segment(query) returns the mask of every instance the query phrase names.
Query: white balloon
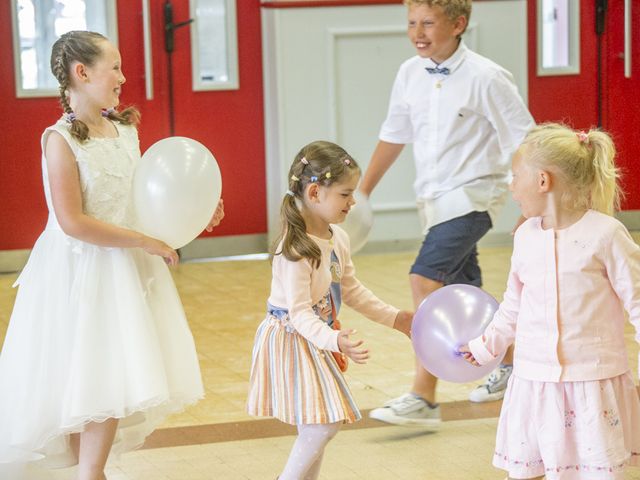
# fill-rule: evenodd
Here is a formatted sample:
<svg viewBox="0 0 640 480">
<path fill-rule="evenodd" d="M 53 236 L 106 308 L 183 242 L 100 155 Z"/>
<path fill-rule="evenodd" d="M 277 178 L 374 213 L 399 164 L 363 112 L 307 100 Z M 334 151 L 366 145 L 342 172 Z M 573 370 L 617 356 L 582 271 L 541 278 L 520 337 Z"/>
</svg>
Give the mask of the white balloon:
<svg viewBox="0 0 640 480">
<path fill-rule="evenodd" d="M 137 228 L 144 234 L 162 240 L 173 248 L 180 248 L 196 238 L 208 224 L 220 199 L 222 186 L 220 170 L 212 153 L 202 144 L 192 139 L 184 137 L 169 137 L 156 142 L 143 154 L 136 168 L 133 180 L 133 204 L 137 220 Z"/>
<path fill-rule="evenodd" d="M 373 224 L 373 212 L 368 198 L 357 190 L 354 196 L 356 203 L 351 209 L 344 222 L 340 225 L 346 232 L 349 235 L 352 254 L 360 250 L 366 243 Z"/>
</svg>

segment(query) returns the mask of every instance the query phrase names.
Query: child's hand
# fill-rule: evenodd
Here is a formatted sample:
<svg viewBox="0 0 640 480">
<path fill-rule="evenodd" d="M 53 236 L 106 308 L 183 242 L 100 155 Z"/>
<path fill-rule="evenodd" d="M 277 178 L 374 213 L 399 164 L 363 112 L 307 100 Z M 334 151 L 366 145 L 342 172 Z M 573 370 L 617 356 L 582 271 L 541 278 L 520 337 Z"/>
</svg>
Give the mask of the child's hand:
<svg viewBox="0 0 640 480">
<path fill-rule="evenodd" d="M 413 316 L 413 312 L 405 311 L 399 311 L 394 321 L 393 328 L 405 334 L 410 338 L 411 336 L 411 328 Z"/>
<path fill-rule="evenodd" d="M 459 354 L 462 356 L 464 360 L 471 364 L 475 366 L 480 366 L 480 365 L 476 360 L 470 350 L 467 343 L 458 349 Z"/>
<path fill-rule="evenodd" d="M 212 232 L 213 228 L 220 224 L 220 223 L 224 217 L 224 210 L 223 199 L 221 198 L 211 219 L 209 223 L 205 229 L 208 232 Z"/>
<path fill-rule="evenodd" d="M 172 248 L 162 241 L 151 237 L 145 237 L 142 246 L 143 250 L 150 254 L 155 255 L 161 256 L 165 261 L 169 265 L 173 266 L 178 264 L 179 260 L 177 252 Z"/>
<path fill-rule="evenodd" d="M 353 341 L 349 340 L 349 335 L 355 334 L 357 330 L 340 330 L 338 337 L 338 346 L 341 352 L 353 360 L 355 363 L 364 364 L 369 357 L 369 352 L 367 350 L 357 348 L 363 344 L 363 340 Z"/>
</svg>

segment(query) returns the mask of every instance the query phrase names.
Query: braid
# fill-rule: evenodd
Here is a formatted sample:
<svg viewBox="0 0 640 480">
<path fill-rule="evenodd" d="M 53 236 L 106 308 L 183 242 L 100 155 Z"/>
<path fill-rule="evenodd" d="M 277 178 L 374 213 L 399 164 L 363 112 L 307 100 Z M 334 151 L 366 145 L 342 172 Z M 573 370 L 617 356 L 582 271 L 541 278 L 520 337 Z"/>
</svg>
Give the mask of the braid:
<svg viewBox="0 0 640 480">
<path fill-rule="evenodd" d="M 51 57 L 51 71 L 59 83 L 60 97 L 59 101 L 70 125 L 70 134 L 81 143 L 89 139 L 89 129 L 87 125 L 76 117 L 69 103 L 68 92 L 70 86 L 70 67 L 76 61 L 91 67 L 102 54 L 100 42 L 107 41 L 106 37 L 98 33 L 86 31 L 71 31 L 62 35 L 53 45 Z M 125 125 L 137 125 L 140 117 L 138 110 L 132 106 L 120 112 L 113 110 L 108 113 L 107 117 Z"/>
</svg>

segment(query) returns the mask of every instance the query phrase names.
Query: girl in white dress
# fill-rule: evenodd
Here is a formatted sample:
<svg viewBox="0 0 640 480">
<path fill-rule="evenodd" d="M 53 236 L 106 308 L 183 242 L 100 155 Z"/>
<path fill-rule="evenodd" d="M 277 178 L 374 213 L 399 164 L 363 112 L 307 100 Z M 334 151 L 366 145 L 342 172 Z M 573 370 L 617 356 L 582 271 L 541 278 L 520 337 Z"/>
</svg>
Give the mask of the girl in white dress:
<svg viewBox="0 0 640 480">
<path fill-rule="evenodd" d="M 138 112 L 132 108 L 116 112 L 124 79 L 119 51 L 101 34 L 76 30 L 65 34 L 52 46 L 51 68 L 60 85 L 60 101 L 66 114 L 42 134 L 42 169 L 49 219 L 15 285 L 20 285 L 0 359 L 0 464 L 24 463 L 38 460 L 47 466 L 60 467 L 78 464 L 77 477 L 81 480 L 105 480 L 104 469 L 110 450 L 121 452 L 140 446 L 167 414 L 181 410 L 204 395 L 194 343 L 178 294 L 166 264 L 177 265 L 177 253 L 163 242 L 134 231 L 130 194 L 133 172 L 140 155 L 136 127 Z M 209 227 L 216 225 L 224 214 L 218 210 Z"/>
</svg>

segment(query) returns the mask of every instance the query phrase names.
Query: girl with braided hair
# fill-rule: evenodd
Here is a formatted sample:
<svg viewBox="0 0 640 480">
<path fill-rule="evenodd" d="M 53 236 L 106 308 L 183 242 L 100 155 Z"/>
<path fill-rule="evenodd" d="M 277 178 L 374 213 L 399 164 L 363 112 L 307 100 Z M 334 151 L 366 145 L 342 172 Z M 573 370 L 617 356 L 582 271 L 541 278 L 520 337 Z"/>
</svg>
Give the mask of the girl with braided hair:
<svg viewBox="0 0 640 480">
<path fill-rule="evenodd" d="M 317 479 L 325 446 L 335 436 L 341 424 L 358 421 L 361 416 L 343 376 L 348 357 L 357 363 L 366 363 L 369 351 L 362 348 L 363 341 L 350 339 L 355 330 L 341 330 L 336 316 L 342 302 L 372 320 L 396 329 L 408 335 L 413 313 L 398 310 L 377 298 L 357 280 L 349 251 L 349 237 L 337 224 L 342 222 L 355 203 L 353 195 L 362 173 L 354 159 L 339 146 L 329 142 L 317 141 L 302 148 L 295 158 L 289 172 L 289 189 L 284 196 L 281 209 L 282 233 L 276 242 L 273 256 L 271 293 L 268 302 L 268 314 L 258 328 L 255 339 L 248 403 L 248 413 L 257 416 L 273 416 L 284 422 L 297 426 L 299 434 L 280 479 Z"/>
<path fill-rule="evenodd" d="M 118 49 L 100 34 L 74 30 L 61 36 L 52 47 L 51 68 L 60 85 L 60 101 L 65 113 L 62 118 L 42 134 L 42 169 L 49 219 L 15 285 L 20 285 L 0 359 L 0 478 L 21 478 L 18 474 L 4 475 L 1 470 L 34 461 L 53 467 L 77 465 L 78 480 L 105 480 L 104 468 L 110 451 L 121 452 L 138 447 L 169 413 L 177 411 L 203 397 L 203 388 L 194 344 L 178 294 L 166 264 L 174 265 L 179 261 L 176 252 L 165 243 L 135 231 L 130 199 L 133 170 L 140 157 L 136 125 L 139 115 L 133 107 L 120 112 L 116 110 L 124 81 Z M 223 214 L 220 209 L 208 227 L 216 226 Z"/>
</svg>

